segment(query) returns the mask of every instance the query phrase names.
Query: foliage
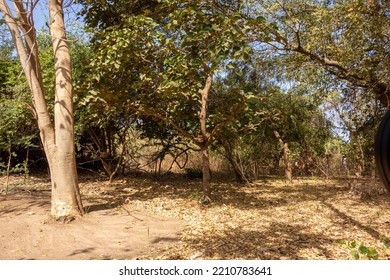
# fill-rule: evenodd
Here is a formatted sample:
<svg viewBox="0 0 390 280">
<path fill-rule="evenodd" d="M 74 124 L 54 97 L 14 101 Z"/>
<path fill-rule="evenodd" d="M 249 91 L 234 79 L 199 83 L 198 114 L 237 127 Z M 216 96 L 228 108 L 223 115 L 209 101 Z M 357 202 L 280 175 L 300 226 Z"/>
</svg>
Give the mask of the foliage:
<svg viewBox="0 0 390 280">
<path fill-rule="evenodd" d="M 29 173 L 28 167 L 24 161 L 23 163 L 19 163 L 14 166 L 10 168 L 9 173 L 22 173 L 26 176 L 24 177 L 28 177 Z M 7 170 L 8 168 L 6 164 L 2 162 L 0 162 L 0 174 L 3 175 L 7 175 Z M 18 154 L 14 153 L 11 155 L 14 157 Z"/>
<path fill-rule="evenodd" d="M 276 130 L 284 142 L 288 143 L 291 163 L 303 160 L 307 167 L 314 158 L 318 161 L 300 173 L 310 174 L 320 168 L 323 174 L 326 169 L 329 145 L 337 146 L 337 155 L 347 157 L 351 169 L 367 175 L 372 169 L 373 143 L 376 127 L 385 110 L 374 96 L 382 101 L 388 87 L 388 57 L 389 3 L 383 2 L 350 0 L 346 1 L 223 1 L 162 0 L 150 1 L 100 1 L 78 0 L 82 7 L 81 16 L 92 34 L 87 36 L 90 41 L 80 37 L 80 28 L 68 35 L 72 58 L 75 87 L 76 131 L 78 142 L 78 158 L 81 163 L 94 160 L 119 163 L 124 146 L 129 157 L 133 146 L 127 143 L 134 140 L 130 132 L 137 128 L 137 137 L 161 146 L 152 157 L 158 161 L 170 153 L 174 158 L 188 148 L 206 144 L 223 153 L 236 171 L 254 179 L 264 173 L 277 173 L 281 149 L 274 135 Z M 0 28 L 0 92 L 14 99 L 32 105 L 21 67 L 16 61 L 4 24 Z M 41 30 L 37 33 L 47 102 L 54 96 L 54 77 L 51 42 L 48 30 Z M 200 119 L 202 104 L 206 104 L 206 134 L 202 133 Z M 210 93 L 206 103 L 200 92 L 206 87 L 208 75 L 212 77 Z M 111 154 L 106 160 L 102 160 L 100 154 Z M 48 102 L 49 108 L 55 104 Z"/>
<path fill-rule="evenodd" d="M 122 18 L 131 15 L 138 15 L 146 13 L 150 16 L 160 18 L 164 17 L 164 15 L 159 8 L 161 5 L 159 0 L 132 0 L 128 1 L 122 0 L 103 1 L 85 0 L 77 0 L 76 2 L 81 4 L 83 8 L 79 14 L 85 18 L 85 22 L 87 26 L 95 29 L 104 30 L 113 26 L 121 26 L 123 23 Z"/>
<path fill-rule="evenodd" d="M 32 134 L 31 129 L 31 119 L 27 119 L 27 110 L 23 103 L 10 99 L 4 99 L 4 98 L 0 100 L 0 136 L 1 134 L 0 149 L 6 151 L 13 146 L 20 146 L 25 148 L 33 146 L 33 140 L 36 135 Z"/>
<path fill-rule="evenodd" d="M 387 55 L 388 51 L 389 5 L 388 1 L 361 1 L 357 0 L 341 1 L 308 1 L 261 1 L 259 6 L 253 5 L 254 11 L 252 16 L 265 15 L 264 22 L 256 26 L 255 38 L 267 43 L 272 50 L 281 53 L 285 52 L 299 54 L 298 59 L 304 59 L 306 65 L 320 66 L 328 73 L 335 76 L 342 81 L 346 81 L 350 85 L 365 89 L 364 94 L 373 93 L 382 100 L 383 104 L 387 104 L 385 99 L 388 92 L 389 76 L 386 69 L 389 62 Z"/>
<path fill-rule="evenodd" d="M 24 103 L 12 99 L 0 98 L 0 151 L 1 155 L 6 155 L 8 158 L 8 164 L 1 162 L 0 169 L 4 169 L 2 172 L 9 174 L 9 172 L 23 172 L 28 176 L 28 163 L 26 160 L 11 167 L 11 159 L 17 157 L 17 153 L 15 151 L 18 149 L 27 149 L 38 146 L 36 144 L 37 140 L 37 136 L 35 132 L 34 126 Z"/>
<path fill-rule="evenodd" d="M 371 260 L 376 260 L 380 258 L 379 254 L 375 248 L 365 246 L 362 242 L 358 247 L 358 243 L 356 241 L 348 242 L 342 240 L 338 243 L 345 245 L 344 244 L 348 246 L 351 249 L 350 254 L 353 258 L 357 260 L 362 258 L 363 256 L 368 259 Z"/>
<path fill-rule="evenodd" d="M 326 114 L 336 125 L 336 133 L 348 142 L 347 153 L 350 161 L 355 163 L 356 172 L 368 171 L 373 155 L 372 146 L 376 127 L 385 110 L 381 105 L 388 106 L 389 94 L 389 75 L 387 70 L 389 62 L 388 52 L 389 12 L 390 7 L 388 2 L 350 0 L 346 1 L 260 1 L 257 6 L 254 2 L 248 2 L 247 20 L 254 26 L 247 38 L 257 45 L 255 49 L 259 62 L 268 61 L 274 65 L 266 72 L 285 87 L 296 87 L 308 93 L 314 94 L 316 100 L 323 102 L 317 104 L 326 109 Z"/>
<path fill-rule="evenodd" d="M 6 93 L 6 88 L 5 84 L 7 79 L 6 80 L 9 65 L 11 64 L 13 60 L 12 55 L 12 48 L 11 41 L 7 36 L 6 29 L 5 31 L 6 26 L 1 24 L 0 25 L 0 94 L 2 95 Z"/>
<path fill-rule="evenodd" d="M 161 22 L 151 18 L 148 11 L 138 15 L 133 14 L 123 17 L 121 25 L 109 27 L 98 34 L 96 57 L 91 64 L 94 69 L 89 85 L 90 100 L 102 100 L 108 104 L 121 107 L 127 107 L 127 115 L 135 112 L 138 116 L 150 118 L 164 127 L 173 135 L 186 138 L 199 147 L 204 153 L 208 153 L 208 147 L 220 132 L 245 106 L 245 93 L 239 89 L 217 92 L 212 87 L 214 80 L 228 72 L 241 73 L 235 65 L 236 61 L 249 58 L 251 48 L 245 43 L 244 36 L 247 26 L 242 25 L 240 11 L 211 1 L 200 3 L 196 1 L 161 1 L 160 12 L 171 11 Z M 209 180 L 208 169 L 209 159 L 205 154 L 203 165 L 203 176 L 206 190 Z"/>
<path fill-rule="evenodd" d="M 100 46 L 96 60 L 91 64 L 95 69 L 94 86 L 99 85 L 104 88 L 101 92 L 103 98 L 111 104 L 115 103 L 124 104 L 135 109 L 139 114 L 153 117 L 185 136 L 195 139 L 199 134 L 199 127 L 195 129 L 201 102 L 199 92 L 203 88 L 208 74 L 212 73 L 216 76 L 220 66 L 232 67 L 223 64 L 226 59 L 249 54 L 249 49 L 240 47 L 239 36 L 242 36 L 242 32 L 234 21 L 234 16 L 228 17 L 220 11 L 203 11 L 194 3 L 182 1 L 185 8 L 177 9 L 171 13 L 162 26 L 145 15 L 131 16 L 123 22 L 123 27 L 116 29 L 112 26 Z M 223 120 L 230 117 L 226 109 L 214 113 L 210 111 L 208 127 L 214 128 Z M 169 8 L 173 7 L 175 3 L 169 1 L 164 4 Z M 235 92 L 236 99 L 241 100 L 240 92 Z M 121 95 L 115 94 L 120 87 Z M 224 38 L 220 38 L 220 34 L 224 34 Z M 210 97 L 210 105 L 214 98 Z M 225 93 L 225 100 L 229 98 Z"/>
<path fill-rule="evenodd" d="M 259 174 L 270 173 L 277 173 L 281 154 L 280 144 L 275 137 L 275 131 L 280 135 L 282 141 L 289 144 L 290 161 L 304 160 L 308 166 L 308 161 L 325 156 L 325 143 L 333 138 L 331 122 L 326 119 L 324 111 L 320 109 L 314 95 L 302 92 L 301 88 L 292 87 L 286 91 L 268 80 L 272 79 L 264 73 L 262 65 L 255 68 L 247 66 L 245 76 L 241 79 L 236 80 L 237 86 L 253 92 L 252 98 L 248 100 L 246 109 L 240 114 L 232 124 L 224 130 L 224 134 L 219 137 L 219 143 L 223 148 L 223 153 L 232 165 L 237 177 L 241 181 L 257 178 Z M 315 172 L 315 166 L 311 166 L 311 172 Z M 297 172 L 308 172 L 309 168 Z"/>
<path fill-rule="evenodd" d="M 12 127 L 11 131 L 18 130 L 17 136 L 12 139 L 19 139 L 16 141 L 11 141 L 11 150 L 22 149 L 33 146 L 27 145 L 20 145 L 19 142 L 23 142 L 27 139 L 33 139 L 32 142 L 37 142 L 36 126 L 33 121 L 34 111 L 30 91 L 25 76 L 21 75 L 23 70 L 16 58 L 12 55 L 13 49 L 10 41 L 3 41 L 4 47 L 1 49 L 2 59 L 4 59 L 0 65 L 0 71 L 4 71 L 4 75 L 1 75 L 0 90 L 3 95 L 1 101 L 5 112 L 10 108 L 9 114 L 14 111 L 14 121 L 8 121 L 9 125 L 3 128 Z M 40 48 L 39 56 L 43 74 L 43 82 L 46 94 L 45 97 L 49 108 L 53 109 L 55 103 L 50 100 L 54 98 L 54 65 L 52 51 L 51 40 L 47 29 L 42 29 L 38 31 L 37 42 Z M 79 81 L 86 73 L 86 69 L 88 53 L 88 47 L 83 40 L 70 33 L 68 36 L 70 48 L 72 54 L 73 72 L 75 79 Z M 34 156 L 41 157 L 41 153 Z M 76 93 L 77 96 L 82 93 Z M 5 45 L 9 46 L 6 49 Z"/>
</svg>

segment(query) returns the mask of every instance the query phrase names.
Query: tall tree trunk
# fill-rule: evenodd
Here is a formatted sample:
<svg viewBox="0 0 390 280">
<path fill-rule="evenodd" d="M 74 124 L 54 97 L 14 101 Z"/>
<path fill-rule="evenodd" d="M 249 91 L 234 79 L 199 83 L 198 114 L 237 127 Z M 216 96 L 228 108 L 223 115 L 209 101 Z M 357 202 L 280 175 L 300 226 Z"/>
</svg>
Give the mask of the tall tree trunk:
<svg viewBox="0 0 390 280">
<path fill-rule="evenodd" d="M 75 160 L 73 110 L 72 105 L 73 93 L 71 67 L 69 51 L 65 39 L 65 29 L 63 17 L 62 0 L 49 0 L 50 18 L 50 26 L 53 45 L 55 65 L 55 78 L 56 88 L 54 113 L 55 117 L 55 128 L 53 125 L 46 104 L 43 85 L 42 73 L 38 55 L 38 49 L 35 30 L 33 23 L 32 12 L 34 6 L 30 6 L 30 1 L 14 1 L 16 15 L 14 15 L 5 0 L 0 0 L 0 10 L 11 33 L 14 44 L 20 59 L 23 70 L 32 93 L 36 119 L 40 132 L 40 136 L 50 169 L 52 186 L 52 198 L 51 215 L 57 219 L 84 213 L 78 186 L 78 181 Z"/>
<path fill-rule="evenodd" d="M 201 135 L 200 136 L 201 142 L 200 140 L 199 146 L 201 150 L 202 158 L 203 196 L 204 201 L 211 202 L 211 193 L 210 182 L 211 178 L 210 173 L 209 144 L 210 136 L 207 130 L 206 125 L 209 95 L 212 83 L 212 77 L 210 73 L 207 77 L 205 85 L 203 89 L 199 91 L 201 99 L 201 110 L 198 115 Z"/>
<path fill-rule="evenodd" d="M 73 109 L 73 86 L 70 55 L 66 39 L 62 0 L 49 0 L 50 22 L 50 29 L 54 54 L 55 68 L 55 105 L 54 109 L 55 121 L 55 129 L 56 149 L 51 159 L 52 199 L 52 207 L 51 212 L 54 217 L 60 217 L 78 214 L 78 212 L 83 213 L 83 209 L 80 196 L 76 166 L 75 153 L 74 128 Z"/>
</svg>

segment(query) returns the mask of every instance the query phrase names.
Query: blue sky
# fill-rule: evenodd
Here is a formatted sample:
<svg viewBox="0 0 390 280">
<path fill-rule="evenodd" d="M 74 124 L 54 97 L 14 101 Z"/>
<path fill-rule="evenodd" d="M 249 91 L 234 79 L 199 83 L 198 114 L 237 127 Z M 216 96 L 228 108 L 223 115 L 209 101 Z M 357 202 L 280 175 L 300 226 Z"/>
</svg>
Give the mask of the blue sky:
<svg viewBox="0 0 390 280">
<path fill-rule="evenodd" d="M 38 30 L 45 29 L 47 29 L 47 25 L 49 17 L 48 6 L 48 1 L 46 0 L 40 0 L 36 7 L 35 8 L 33 14 L 35 28 Z M 77 4 L 73 4 L 71 5 L 65 9 L 65 21 L 67 25 L 72 25 L 76 23 L 77 21 L 77 23 L 82 25 L 83 24 L 83 20 L 78 20 L 76 21 L 77 16 L 77 12 L 81 10 L 81 6 Z M 7 1 L 11 10 L 14 11 L 14 6 L 12 2 L 13 1 Z M 64 2 L 70 2 L 71 0 L 67 1 Z M 1 14 L 0 18 L 2 18 Z"/>
<path fill-rule="evenodd" d="M 48 10 L 48 5 L 47 0 L 41 0 L 37 6 L 34 11 L 34 16 L 35 26 L 37 30 L 39 30 L 43 28 L 47 29 L 46 23 L 48 23 L 48 17 L 49 19 Z M 66 25 L 69 26 L 76 23 L 83 24 L 83 20 L 77 20 L 77 12 L 79 12 L 81 8 L 81 6 L 77 4 L 73 4 L 69 7 L 65 8 L 64 12 Z M 64 1 L 67 2 L 69 1 Z"/>
</svg>

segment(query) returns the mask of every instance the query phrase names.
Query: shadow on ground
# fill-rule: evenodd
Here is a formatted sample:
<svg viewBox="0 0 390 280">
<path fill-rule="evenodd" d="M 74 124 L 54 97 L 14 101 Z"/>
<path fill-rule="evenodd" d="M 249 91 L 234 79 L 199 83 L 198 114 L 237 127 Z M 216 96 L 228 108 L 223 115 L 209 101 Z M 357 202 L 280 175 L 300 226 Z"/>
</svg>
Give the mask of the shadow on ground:
<svg viewBox="0 0 390 280">
<path fill-rule="evenodd" d="M 169 259 L 189 259 L 193 253 L 200 252 L 200 258 L 211 259 L 344 259 L 349 257 L 348 250 L 339 244 L 340 239 L 361 241 L 370 244 L 381 243 L 383 236 L 390 236 L 390 222 L 389 197 L 385 195 L 372 196 L 365 201 L 358 196 L 353 196 L 346 180 L 304 180 L 291 183 L 272 179 L 260 181 L 250 185 L 221 181 L 212 182 L 213 202 L 206 207 L 186 203 L 201 199 L 201 181 L 184 179 L 180 177 L 166 177 L 162 180 L 141 176 L 117 181 L 109 186 L 105 181 L 93 179 L 82 179 L 80 184 L 87 216 L 85 222 L 73 223 L 69 226 L 78 233 L 75 240 L 65 238 L 69 244 L 79 244 L 70 251 L 66 251 L 66 258 L 76 259 L 97 258 L 103 259 L 122 258 L 126 259 L 136 255 L 146 255 L 154 245 L 171 244 L 164 255 Z M 16 203 L 8 204 L 7 196 L 0 196 L 0 217 L 15 216 L 24 216 L 31 208 L 40 208 L 49 209 L 49 186 L 29 188 L 24 187 L 14 191 L 23 197 L 14 197 Z M 190 216 L 182 236 L 157 231 L 162 230 L 164 221 L 152 217 L 145 213 L 136 212 L 130 206 L 137 201 L 141 206 L 155 207 L 153 200 L 170 203 L 170 213 L 174 213 L 184 208 Z M 233 225 L 219 228 L 218 222 L 211 226 L 206 223 L 202 227 L 189 223 L 195 221 L 200 222 L 213 219 L 222 212 L 221 223 Z M 52 258 L 53 255 L 41 256 L 26 252 L 18 254 L 19 258 Z M 57 237 L 52 237 L 52 246 L 58 246 Z M 382 258 L 390 258 L 390 254 L 383 250 Z M 243 226 L 239 223 L 248 225 L 252 219 L 256 225 Z M 222 215 L 227 213 L 232 214 L 232 218 Z M 136 249 L 140 246 L 144 246 L 142 251 Z M 172 223 L 172 227 L 177 226 L 177 221 Z"/>
</svg>

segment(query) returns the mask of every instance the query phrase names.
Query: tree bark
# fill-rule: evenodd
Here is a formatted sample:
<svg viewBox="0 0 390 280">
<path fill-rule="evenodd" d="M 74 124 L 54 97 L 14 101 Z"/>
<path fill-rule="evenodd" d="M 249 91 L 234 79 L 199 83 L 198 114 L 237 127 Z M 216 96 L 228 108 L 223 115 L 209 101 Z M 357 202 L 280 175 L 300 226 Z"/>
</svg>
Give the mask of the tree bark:
<svg viewBox="0 0 390 280">
<path fill-rule="evenodd" d="M 357 150 L 357 154 L 358 164 L 357 169 L 358 169 L 356 173 L 357 177 L 361 177 L 365 168 L 365 160 L 364 153 L 361 142 L 360 137 L 357 133 L 355 140 L 356 138 Z"/>
<path fill-rule="evenodd" d="M 282 150 L 285 168 L 285 174 L 286 178 L 290 181 L 292 180 L 292 166 L 290 162 L 289 157 L 288 143 L 283 141 L 279 133 L 275 129 L 274 134 L 277 139 Z"/>
<path fill-rule="evenodd" d="M 209 93 L 211 88 L 212 82 L 212 77 L 210 73 L 207 77 L 205 85 L 203 89 L 199 91 L 201 99 L 201 110 L 198 115 L 200 127 L 200 131 L 201 135 L 200 136 L 201 142 L 198 144 L 201 150 L 202 158 L 202 167 L 203 189 L 203 197 L 204 201 L 209 202 L 211 201 L 211 193 L 210 182 L 211 178 L 210 173 L 209 144 L 210 146 L 209 137 L 210 136 L 207 130 L 206 123 L 209 97 Z"/>
<path fill-rule="evenodd" d="M 73 109 L 73 85 L 71 67 L 71 62 L 69 50 L 66 40 L 65 26 L 62 5 L 62 0 L 49 0 L 50 22 L 50 29 L 54 54 L 55 68 L 55 105 L 54 109 L 55 121 L 55 129 L 56 149 L 52 160 L 52 170 L 51 174 L 52 182 L 52 205 L 51 214 L 55 217 L 74 215 L 79 213 L 83 214 L 83 208 L 80 196 L 76 166 L 75 153 L 74 128 Z"/>
<path fill-rule="evenodd" d="M 78 182 L 75 159 L 75 152 L 73 128 L 73 110 L 72 106 L 73 93 L 70 57 L 68 48 L 65 39 L 65 29 L 63 17 L 62 0 L 49 0 L 50 18 L 50 26 L 53 46 L 55 65 L 55 78 L 56 88 L 54 113 L 55 117 L 55 128 L 53 125 L 47 108 L 44 91 L 41 67 L 39 62 L 37 40 L 32 18 L 32 11 L 34 7 L 23 1 L 14 1 L 16 15 L 13 14 L 5 0 L 0 0 L 0 9 L 10 32 L 29 86 L 32 92 L 35 114 L 40 132 L 40 136 L 48 162 L 51 176 L 52 188 L 52 196 L 51 215 L 57 219 L 84 213 L 78 186 Z"/>
<path fill-rule="evenodd" d="M 292 180 L 292 167 L 291 163 L 289 159 L 289 153 L 288 144 L 286 141 L 283 145 L 283 155 L 285 166 L 285 174 L 286 178 L 290 181 Z"/>
<path fill-rule="evenodd" d="M 211 201 L 211 189 L 210 184 L 211 180 L 210 169 L 209 146 L 208 145 L 205 145 L 201 147 L 202 161 L 202 174 L 203 194 L 203 199 L 206 203 Z"/>
</svg>

